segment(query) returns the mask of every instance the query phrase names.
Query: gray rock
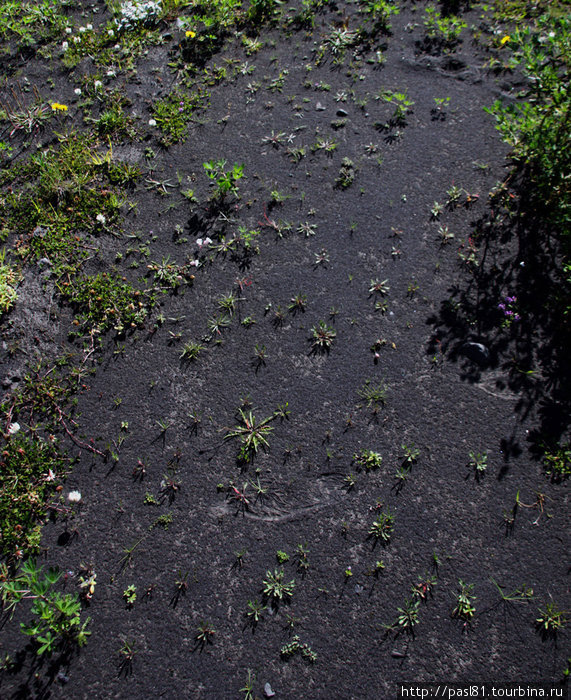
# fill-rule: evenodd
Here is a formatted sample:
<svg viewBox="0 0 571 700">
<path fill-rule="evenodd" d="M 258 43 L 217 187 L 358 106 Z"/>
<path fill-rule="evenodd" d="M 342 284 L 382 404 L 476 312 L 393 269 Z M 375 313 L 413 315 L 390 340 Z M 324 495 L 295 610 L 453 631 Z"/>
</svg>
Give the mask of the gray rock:
<svg viewBox="0 0 571 700">
<path fill-rule="evenodd" d="M 339 108 L 336 113 L 337 115 L 338 116 L 343 117 L 347 117 L 348 116 L 348 112 L 345 110 L 341 108 Z"/>
<path fill-rule="evenodd" d="M 481 366 L 488 364 L 490 355 L 489 350 L 486 346 L 480 343 L 468 341 L 462 345 L 460 350 L 462 354 Z"/>
<path fill-rule="evenodd" d="M 318 111 L 325 111 L 326 107 L 324 106 L 319 102 L 317 102 L 316 105 L 315 109 Z"/>
<path fill-rule="evenodd" d="M 269 682 L 265 684 L 264 688 L 264 692 L 267 698 L 275 696 L 275 692 L 273 691 Z"/>
</svg>

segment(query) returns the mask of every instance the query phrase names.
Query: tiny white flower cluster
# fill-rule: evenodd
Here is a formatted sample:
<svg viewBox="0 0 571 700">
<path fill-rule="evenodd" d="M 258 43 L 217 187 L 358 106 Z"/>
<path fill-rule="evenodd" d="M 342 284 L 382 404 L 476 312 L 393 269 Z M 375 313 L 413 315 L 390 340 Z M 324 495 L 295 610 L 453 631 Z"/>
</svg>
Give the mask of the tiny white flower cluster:
<svg viewBox="0 0 571 700">
<path fill-rule="evenodd" d="M 80 44 L 82 40 L 81 35 L 87 32 L 92 32 L 94 28 L 92 24 L 88 24 L 85 26 L 80 26 L 78 29 L 78 34 L 72 37 L 73 32 L 73 28 L 71 26 L 67 26 L 65 29 L 66 34 L 72 39 L 75 44 Z M 65 40 L 62 44 L 62 49 L 65 53 L 69 48 L 69 42 Z"/>
<path fill-rule="evenodd" d="M 82 498 L 81 492 L 77 491 L 70 491 L 67 497 L 68 502 L 71 503 L 77 503 L 81 502 Z"/>
<path fill-rule="evenodd" d="M 98 215 L 97 213 L 96 220 L 97 222 L 102 225 L 105 225 L 106 221 L 106 217 L 101 213 L 99 213 Z"/>
<path fill-rule="evenodd" d="M 209 237 L 205 237 L 204 239 L 200 238 L 196 239 L 196 243 L 199 249 L 200 249 L 207 246 L 212 243 L 212 239 Z"/>
<path fill-rule="evenodd" d="M 160 0 L 128 0 L 122 4 L 120 17 L 117 21 L 117 27 L 118 31 L 128 31 L 134 29 L 138 24 L 142 24 L 146 26 L 151 26 L 157 21 L 161 8 L 161 4 Z"/>
</svg>

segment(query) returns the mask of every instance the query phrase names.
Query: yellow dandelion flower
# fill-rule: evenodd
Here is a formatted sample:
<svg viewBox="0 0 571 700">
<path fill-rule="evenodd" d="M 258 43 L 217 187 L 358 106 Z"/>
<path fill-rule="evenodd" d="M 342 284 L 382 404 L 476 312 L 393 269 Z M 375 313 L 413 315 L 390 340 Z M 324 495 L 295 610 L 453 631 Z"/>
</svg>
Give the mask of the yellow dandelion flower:
<svg viewBox="0 0 571 700">
<path fill-rule="evenodd" d="M 58 103 L 53 103 L 52 102 L 51 107 L 53 111 L 61 111 L 65 112 L 68 111 L 68 106 Z"/>
<path fill-rule="evenodd" d="M 507 35 L 502 38 L 500 43 L 502 46 L 504 45 L 511 40 L 511 37 L 508 35 Z"/>
<path fill-rule="evenodd" d="M 195 32 L 191 30 L 187 30 L 185 34 L 187 38 L 193 39 L 196 35 L 196 32 Z"/>
</svg>

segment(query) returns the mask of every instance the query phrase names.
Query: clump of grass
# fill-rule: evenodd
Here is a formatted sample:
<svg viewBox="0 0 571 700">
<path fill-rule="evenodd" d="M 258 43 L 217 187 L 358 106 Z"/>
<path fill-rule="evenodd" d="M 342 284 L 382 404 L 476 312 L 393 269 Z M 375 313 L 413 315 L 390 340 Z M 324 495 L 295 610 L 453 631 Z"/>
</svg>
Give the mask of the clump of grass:
<svg viewBox="0 0 571 700">
<path fill-rule="evenodd" d="M 69 468 L 69 464 L 59 453 L 54 444 L 45 440 L 38 436 L 27 436 L 20 432 L 9 437 L 3 448 L 0 460 L 0 528 L 3 556 L 8 561 L 28 556 L 37 552 L 40 544 L 41 525 L 57 486 Z"/>
<path fill-rule="evenodd" d="M 365 405 L 369 408 L 372 408 L 374 412 L 378 412 L 381 407 L 385 405 L 386 399 L 387 386 L 383 383 L 376 384 L 372 384 L 371 380 L 367 380 L 361 389 L 357 393 L 359 397 L 365 401 Z"/>
<path fill-rule="evenodd" d="M 168 95 L 154 104 L 152 110 L 155 122 L 162 134 L 161 141 L 166 146 L 184 141 L 188 125 L 192 121 L 193 115 L 202 102 L 202 94 L 197 91 L 190 94 L 177 90 L 175 90 Z"/>
<path fill-rule="evenodd" d="M 191 362 L 197 359 L 204 348 L 202 344 L 192 341 L 188 341 L 183 345 L 181 354 L 180 355 L 180 359 L 185 360 Z"/>
<path fill-rule="evenodd" d="M 242 442 L 238 457 L 240 461 L 246 463 L 252 462 L 260 448 L 264 450 L 269 449 L 269 443 L 268 439 L 269 435 L 274 429 L 269 423 L 276 418 L 275 414 L 260 421 L 257 420 L 253 412 L 239 409 L 238 413 L 239 421 L 238 425 L 226 433 L 225 439 L 237 437 Z"/>
<path fill-rule="evenodd" d="M 571 474 L 571 443 L 559 444 L 552 447 L 545 448 L 544 459 L 544 463 L 546 471 L 556 481 L 567 479 Z"/>
<path fill-rule="evenodd" d="M 0 316 L 10 310 L 17 298 L 17 293 L 16 289 L 18 284 L 21 279 L 21 273 L 16 269 L 5 263 L 5 257 L 6 253 L 3 249 L 0 253 Z"/>
<path fill-rule="evenodd" d="M 59 287 L 64 297 L 68 299 L 77 310 L 75 324 L 82 330 L 95 330 L 102 333 L 112 328 L 119 333 L 138 326 L 144 321 L 154 302 L 153 297 L 142 293 L 118 276 L 103 272 L 92 276 L 88 275 L 82 275 L 73 282 L 62 282 Z"/>
</svg>

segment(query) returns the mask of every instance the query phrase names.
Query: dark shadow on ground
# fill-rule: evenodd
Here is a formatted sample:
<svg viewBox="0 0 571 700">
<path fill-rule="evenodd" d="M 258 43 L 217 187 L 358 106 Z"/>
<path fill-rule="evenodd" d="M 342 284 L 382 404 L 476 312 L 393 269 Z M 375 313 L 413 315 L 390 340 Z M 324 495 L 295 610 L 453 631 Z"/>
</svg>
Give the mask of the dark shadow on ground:
<svg viewBox="0 0 571 700">
<path fill-rule="evenodd" d="M 561 270 L 562 242 L 548 224 L 548 213 L 539 208 L 523 177 L 514 182 L 508 177 L 490 196 L 488 212 L 473 224 L 473 235 L 464 254 L 467 273 L 464 285 L 449 287 L 449 296 L 441 305 L 439 312 L 427 320 L 434 330 L 427 351 L 434 356 L 441 352 L 452 362 L 460 363 L 463 380 L 477 382 L 486 370 L 498 368 L 507 379 L 498 379 L 495 384 L 499 390 L 508 389 L 518 395 L 516 410 L 522 421 L 533 409 L 538 417 L 538 428 L 529 435 L 530 450 L 538 456 L 564 439 L 570 425 L 571 389 L 570 321 L 565 311 L 568 284 Z M 478 249 L 472 261 L 469 256 Z"/>
</svg>

